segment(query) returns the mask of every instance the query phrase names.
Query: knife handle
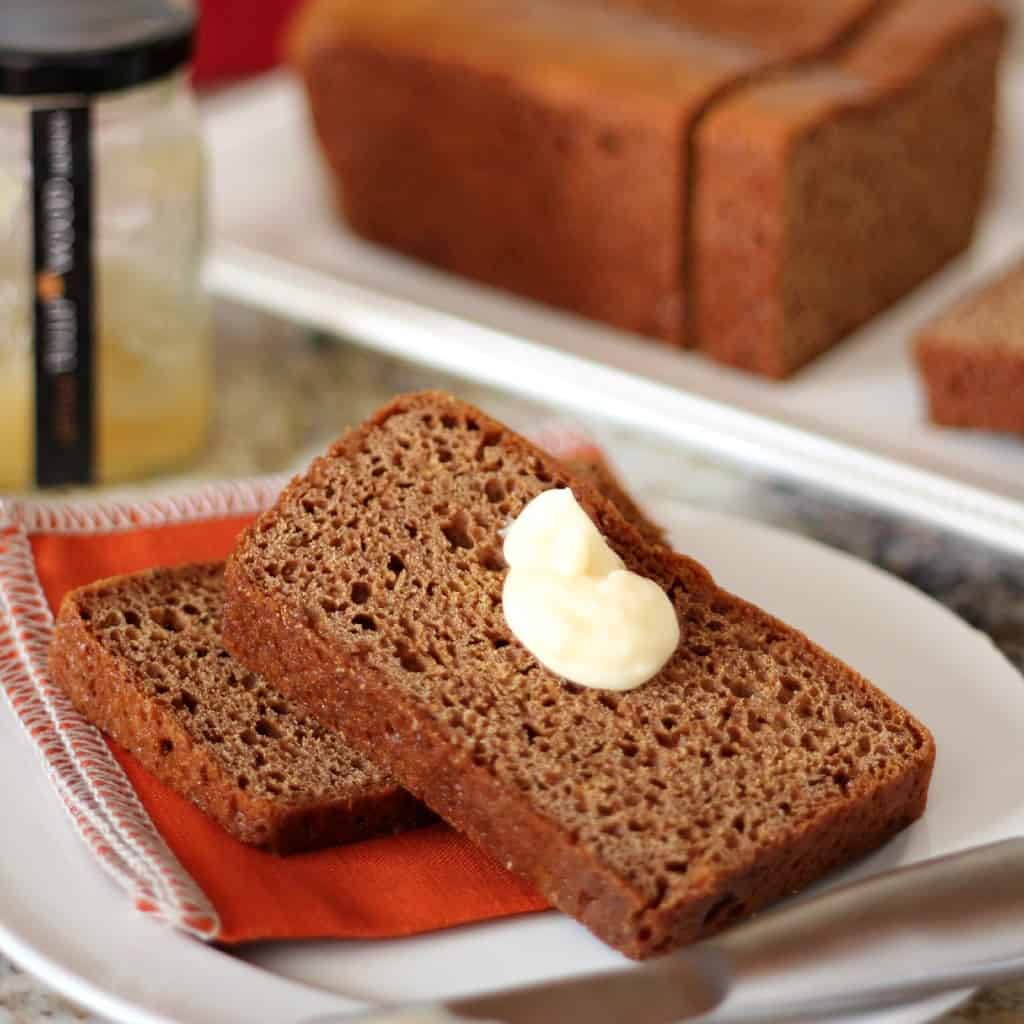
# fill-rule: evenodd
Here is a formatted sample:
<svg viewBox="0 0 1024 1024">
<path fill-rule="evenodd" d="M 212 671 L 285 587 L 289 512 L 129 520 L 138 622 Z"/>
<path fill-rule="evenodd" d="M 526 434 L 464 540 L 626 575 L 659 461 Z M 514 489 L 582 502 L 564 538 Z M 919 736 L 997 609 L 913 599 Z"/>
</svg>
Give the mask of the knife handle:
<svg viewBox="0 0 1024 1024">
<path fill-rule="evenodd" d="M 842 887 L 757 918 L 707 943 L 729 962 L 734 985 L 726 1001 L 713 1015 L 714 1020 L 805 1019 L 899 1003 L 939 992 L 1024 976 L 1024 838 L 1015 838 L 920 863 Z"/>
</svg>

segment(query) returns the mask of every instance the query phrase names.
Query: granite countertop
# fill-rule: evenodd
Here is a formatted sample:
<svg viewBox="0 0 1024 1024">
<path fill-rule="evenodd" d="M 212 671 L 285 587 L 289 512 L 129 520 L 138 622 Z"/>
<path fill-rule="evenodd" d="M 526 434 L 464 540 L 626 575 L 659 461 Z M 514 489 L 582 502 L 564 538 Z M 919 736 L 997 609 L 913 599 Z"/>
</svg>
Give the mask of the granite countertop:
<svg viewBox="0 0 1024 1024">
<path fill-rule="evenodd" d="M 148 482 L 129 489 L 135 493 L 163 492 L 199 480 L 252 475 L 299 468 L 330 439 L 398 391 L 428 386 L 447 387 L 522 429 L 553 419 L 554 411 L 320 336 L 255 312 L 224 305 L 217 308 L 217 403 L 208 449 L 186 476 Z M 755 478 L 630 431 L 596 421 L 582 424 L 604 446 L 635 495 L 644 503 L 671 498 L 779 525 L 844 550 L 884 568 L 938 599 L 988 635 L 1024 671 L 1024 562 L 961 538 L 771 479 Z M 56 995 L 0 956 L 0 1024 L 63 1024 L 101 1021 Z M 947 1024 L 977 1020 L 993 1024 L 1024 1020 L 1024 981 L 984 992 L 961 1009 L 941 1019 Z"/>
</svg>

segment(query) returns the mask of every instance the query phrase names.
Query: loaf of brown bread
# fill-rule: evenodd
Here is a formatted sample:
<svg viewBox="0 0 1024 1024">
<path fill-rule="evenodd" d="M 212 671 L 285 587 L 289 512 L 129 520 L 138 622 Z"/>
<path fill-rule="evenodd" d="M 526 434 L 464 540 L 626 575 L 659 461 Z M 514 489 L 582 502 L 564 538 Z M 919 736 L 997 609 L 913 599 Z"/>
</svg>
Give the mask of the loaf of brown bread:
<svg viewBox="0 0 1024 1024">
<path fill-rule="evenodd" d="M 642 539 L 609 501 L 554 460 L 478 410 L 442 395 L 429 393 L 397 399 L 319 458 L 242 537 L 226 568 L 225 642 L 240 661 L 263 673 L 501 862 L 533 882 L 556 905 L 631 957 L 645 957 L 713 932 L 882 843 L 923 812 L 935 750 L 929 731 L 861 676 L 777 619 L 719 588 L 702 565 Z M 569 487 L 627 567 L 661 584 L 676 608 L 683 637 L 674 656 L 654 679 L 624 695 L 571 685 L 542 667 L 507 629 L 502 610 L 502 531 L 533 497 L 551 487 Z"/>
<path fill-rule="evenodd" d="M 827 48 L 857 26 L 880 0 L 786 0 L 785 4 L 658 0 L 311 0 L 291 33 L 291 57 L 304 79 L 315 129 L 338 188 L 337 199 L 349 224 L 358 234 L 444 268 L 633 331 L 683 343 L 689 137 L 693 124 L 716 95 L 749 76 Z"/>
<path fill-rule="evenodd" d="M 968 244 L 984 193 L 993 133 L 997 61 L 1006 21 L 999 8 L 986 0 L 893 0 L 836 59 L 738 89 L 712 108 L 696 130 L 692 223 L 693 339 L 704 351 L 720 361 L 773 377 L 786 376 L 912 288 Z"/>
<path fill-rule="evenodd" d="M 280 853 L 298 852 L 416 826 L 433 816 L 384 772 L 348 747 L 336 733 L 300 711 L 277 689 L 237 663 L 220 644 L 223 564 L 194 564 L 102 580 L 69 593 L 62 603 L 50 652 L 50 673 L 85 717 L 137 757 L 157 778 L 190 800 L 239 840 Z"/>
<path fill-rule="evenodd" d="M 1024 434 L 1024 262 L 1020 262 L 995 281 L 973 291 L 925 327 L 916 338 L 914 348 L 917 365 L 924 384 L 930 417 L 936 424 Z"/>
</svg>

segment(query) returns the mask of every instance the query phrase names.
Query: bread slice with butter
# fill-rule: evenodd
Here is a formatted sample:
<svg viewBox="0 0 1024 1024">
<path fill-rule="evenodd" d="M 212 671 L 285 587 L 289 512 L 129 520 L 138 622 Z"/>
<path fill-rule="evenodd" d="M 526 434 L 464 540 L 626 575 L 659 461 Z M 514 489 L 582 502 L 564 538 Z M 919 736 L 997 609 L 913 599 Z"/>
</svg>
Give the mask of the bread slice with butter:
<svg viewBox="0 0 1024 1024">
<path fill-rule="evenodd" d="M 935 754 L 929 730 L 859 674 L 771 615 L 718 587 L 703 565 L 642 539 L 606 498 L 558 462 L 479 410 L 441 394 L 425 393 L 398 398 L 320 457 L 242 537 L 226 569 L 225 643 L 238 659 L 267 677 L 502 863 L 534 883 L 551 902 L 630 957 L 647 957 L 704 936 L 792 892 L 887 840 L 923 812 Z M 503 530 L 531 499 L 551 487 L 568 487 L 626 567 L 659 584 L 674 605 L 682 636 L 676 652 L 656 677 L 625 694 L 570 685 L 544 667 L 511 635 L 502 613 Z"/>
<path fill-rule="evenodd" d="M 135 755 L 155 777 L 193 802 L 238 840 L 281 854 L 295 853 L 400 831 L 435 819 L 389 776 L 346 745 L 339 736 L 297 710 L 265 680 L 245 670 L 220 645 L 223 563 L 194 563 L 100 580 L 69 593 L 62 602 L 50 651 L 51 675 L 85 717 Z M 572 452 L 565 463 L 592 480 L 644 534 L 660 541 L 661 530 L 634 504 L 597 448 Z"/>
</svg>

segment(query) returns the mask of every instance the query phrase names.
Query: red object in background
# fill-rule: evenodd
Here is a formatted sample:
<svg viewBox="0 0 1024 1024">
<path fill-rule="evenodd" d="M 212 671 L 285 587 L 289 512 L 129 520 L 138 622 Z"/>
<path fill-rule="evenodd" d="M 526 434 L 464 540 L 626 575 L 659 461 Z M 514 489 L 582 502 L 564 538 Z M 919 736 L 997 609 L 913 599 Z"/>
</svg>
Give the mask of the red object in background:
<svg viewBox="0 0 1024 1024">
<path fill-rule="evenodd" d="M 303 0 L 197 0 L 199 23 L 192 78 L 198 87 L 221 84 L 233 79 L 267 70 L 280 62 L 283 56 L 282 50 L 284 29 Z"/>
</svg>

